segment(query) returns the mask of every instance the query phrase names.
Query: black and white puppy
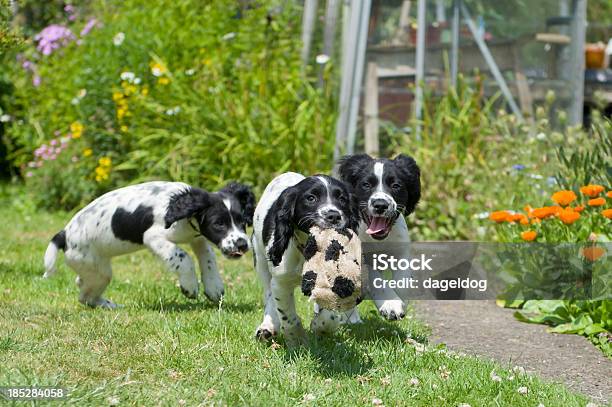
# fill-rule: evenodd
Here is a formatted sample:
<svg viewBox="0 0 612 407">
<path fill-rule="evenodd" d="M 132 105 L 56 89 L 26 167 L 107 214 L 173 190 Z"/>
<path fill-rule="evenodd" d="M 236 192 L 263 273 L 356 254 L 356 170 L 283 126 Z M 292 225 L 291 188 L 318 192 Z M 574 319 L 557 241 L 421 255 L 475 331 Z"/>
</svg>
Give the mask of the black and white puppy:
<svg viewBox="0 0 612 407">
<path fill-rule="evenodd" d="M 292 346 L 303 342 L 305 337 L 303 328 L 295 309 L 294 288 L 300 285 L 304 260 L 301 248 L 306 240 L 308 230 L 314 225 L 324 228 L 350 228 L 356 232 L 359 222 L 359 217 L 356 202 L 350 194 L 346 185 L 338 180 L 324 175 L 305 177 L 300 174 L 288 172 L 280 175 L 268 184 L 255 210 L 254 223 L 253 245 L 256 269 L 264 288 L 264 301 L 265 307 L 263 321 L 256 330 L 256 337 L 265 341 L 282 332 L 288 345 Z"/>
<path fill-rule="evenodd" d="M 338 170 L 340 179 L 348 184 L 358 201 L 361 219 L 359 234 L 361 241 L 365 243 L 372 242 L 399 242 L 406 243 L 406 258 L 410 257 L 408 247 L 410 240 L 406 223 L 404 217 L 413 212 L 420 198 L 420 169 L 413 158 L 405 155 L 399 155 L 393 159 L 375 159 L 366 154 L 344 156 L 339 163 Z M 374 299 L 381 315 L 391 320 L 400 319 L 405 315 L 405 305 L 401 298 L 406 294 L 386 288 L 378 292 L 369 293 Z M 358 322 L 359 318 L 356 312 L 349 312 L 351 322 Z M 394 278 L 404 277 L 394 272 Z"/>
<path fill-rule="evenodd" d="M 77 213 L 61 232 L 55 235 L 48 246 L 44 257 L 45 277 L 51 276 L 55 271 L 56 258 L 59 250 L 65 251 L 65 261 L 77 274 L 77 284 L 80 289 L 79 302 L 92 307 L 116 308 L 116 304 L 101 297 L 112 277 L 111 258 L 147 247 L 164 262 L 169 270 L 178 274 L 181 290 L 187 298 L 197 298 L 199 285 L 192 259 L 178 244 L 189 243 L 197 256 L 206 297 L 217 303 L 224 293 L 223 282 L 218 273 L 215 256 L 211 244 L 217 246 L 226 257 L 237 258 L 244 254 L 249 248 L 245 227 L 251 224 L 255 205 L 255 197 L 247 186 L 232 182 L 218 192 L 212 193 L 178 182 L 148 182 L 114 190 L 99 197 Z"/>
</svg>

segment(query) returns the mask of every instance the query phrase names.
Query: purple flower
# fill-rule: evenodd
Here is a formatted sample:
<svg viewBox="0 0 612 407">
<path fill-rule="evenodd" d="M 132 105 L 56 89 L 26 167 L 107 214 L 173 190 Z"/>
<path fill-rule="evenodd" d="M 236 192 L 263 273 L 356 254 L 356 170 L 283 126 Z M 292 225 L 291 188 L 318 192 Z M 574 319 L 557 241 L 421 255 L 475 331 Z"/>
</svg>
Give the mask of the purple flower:
<svg viewBox="0 0 612 407">
<path fill-rule="evenodd" d="M 53 139 L 50 141 L 50 145 L 53 146 L 55 146 L 57 144 L 57 140 Z"/>
<path fill-rule="evenodd" d="M 33 65 L 31 61 L 28 60 L 24 60 L 22 64 L 22 68 L 25 70 L 31 70 L 33 69 Z"/>
<path fill-rule="evenodd" d="M 32 79 L 32 82 L 33 86 L 37 87 L 40 86 L 41 82 L 41 77 L 37 74 L 35 74 Z"/>
<path fill-rule="evenodd" d="M 517 165 L 513 165 L 512 168 L 517 171 L 520 171 L 526 168 L 526 166 L 521 164 L 515 164 Z"/>
<path fill-rule="evenodd" d="M 59 25 L 53 24 L 46 27 L 38 34 L 33 38 L 38 42 L 37 49 L 40 52 L 44 55 L 50 55 L 54 50 L 66 45 L 76 38 L 69 28 Z"/>
<path fill-rule="evenodd" d="M 90 19 L 87 23 L 83 28 L 80 33 L 80 34 L 82 37 L 87 35 L 95 26 L 97 24 L 97 20 L 94 18 L 95 19 Z"/>
<path fill-rule="evenodd" d="M 74 8 L 71 4 L 67 4 L 64 8 L 64 11 L 68 13 L 69 14 L 75 13 L 74 12 Z"/>
<path fill-rule="evenodd" d="M 26 174 L 26 178 L 27 176 L 28 178 L 33 176 L 33 173 L 30 171 L 29 170 Z"/>
</svg>

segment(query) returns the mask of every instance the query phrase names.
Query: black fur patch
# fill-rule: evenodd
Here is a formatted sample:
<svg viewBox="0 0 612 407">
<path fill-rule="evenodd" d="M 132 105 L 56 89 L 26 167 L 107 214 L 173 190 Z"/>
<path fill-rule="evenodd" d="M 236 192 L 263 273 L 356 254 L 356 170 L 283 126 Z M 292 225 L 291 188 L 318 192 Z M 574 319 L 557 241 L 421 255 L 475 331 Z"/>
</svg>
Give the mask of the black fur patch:
<svg viewBox="0 0 612 407">
<path fill-rule="evenodd" d="M 118 239 L 132 242 L 138 244 L 143 244 L 143 234 L 152 226 L 154 218 L 153 215 L 153 208 L 147 206 L 139 205 L 134 212 L 129 212 L 122 208 L 118 208 L 112 216 L 111 225 L 113 233 Z"/>
<path fill-rule="evenodd" d="M 200 213 L 209 206 L 210 200 L 207 192 L 198 188 L 191 187 L 183 191 L 172 196 L 168 204 L 168 208 L 164 218 L 165 222 L 165 229 L 169 228 L 173 223 L 181 219 L 188 219 Z"/>
<path fill-rule="evenodd" d="M 334 283 L 332 287 L 332 291 L 341 298 L 346 298 L 352 295 L 355 289 L 354 283 L 350 280 L 341 276 L 335 277 Z"/>
<path fill-rule="evenodd" d="M 54 236 L 51 240 L 52 243 L 59 249 L 65 251 L 66 247 L 66 235 L 65 230 L 62 230 Z"/>
<path fill-rule="evenodd" d="M 314 236 L 310 235 L 309 236 L 304 246 L 303 253 L 305 260 L 309 260 L 317 253 L 318 249 L 316 240 Z"/>
<path fill-rule="evenodd" d="M 301 289 L 302 293 L 306 296 L 310 296 L 315 286 L 317 275 L 314 271 L 307 271 L 303 276 L 302 280 Z"/>
<path fill-rule="evenodd" d="M 325 260 L 328 261 L 337 261 L 339 258 L 340 253 L 344 248 L 337 240 L 333 239 L 329 245 L 326 250 L 325 255 Z"/>
</svg>

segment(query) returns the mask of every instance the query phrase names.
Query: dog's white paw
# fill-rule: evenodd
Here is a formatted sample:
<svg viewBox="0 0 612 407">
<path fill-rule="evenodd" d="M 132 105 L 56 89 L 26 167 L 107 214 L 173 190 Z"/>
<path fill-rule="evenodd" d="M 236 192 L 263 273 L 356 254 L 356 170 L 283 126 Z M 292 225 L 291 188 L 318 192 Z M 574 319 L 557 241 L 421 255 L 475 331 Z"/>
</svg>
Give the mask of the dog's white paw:
<svg viewBox="0 0 612 407">
<path fill-rule="evenodd" d="M 218 303 L 224 295 L 224 285 L 222 279 L 218 278 L 208 278 L 203 280 L 204 287 L 204 291 L 207 298 L 214 303 Z"/>
<path fill-rule="evenodd" d="M 277 334 L 277 333 L 273 325 L 271 324 L 266 323 L 262 323 L 257 329 L 255 334 L 255 338 L 260 341 L 265 342 L 267 342 L 273 339 Z"/>
<path fill-rule="evenodd" d="M 199 283 L 197 279 L 194 275 L 193 278 L 189 277 L 190 278 L 179 278 L 179 282 L 181 291 L 187 298 L 194 299 L 198 298 L 199 287 Z"/>
<path fill-rule="evenodd" d="M 400 300 L 387 300 L 379 307 L 379 311 L 382 316 L 388 320 L 397 320 L 402 319 L 405 315 L 405 304 Z"/>
<path fill-rule="evenodd" d="M 343 320 L 343 316 L 341 314 L 328 310 L 322 309 L 317 313 L 316 312 L 311 322 L 310 329 L 316 334 L 330 334 L 336 331 L 341 324 Z"/>
</svg>

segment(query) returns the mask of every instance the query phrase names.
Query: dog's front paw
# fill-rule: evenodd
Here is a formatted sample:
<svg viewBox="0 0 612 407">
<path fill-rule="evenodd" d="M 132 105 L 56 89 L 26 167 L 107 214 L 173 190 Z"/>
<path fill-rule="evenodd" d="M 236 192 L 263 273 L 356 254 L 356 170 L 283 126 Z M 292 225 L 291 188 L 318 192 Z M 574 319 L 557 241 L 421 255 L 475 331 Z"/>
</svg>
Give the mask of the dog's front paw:
<svg viewBox="0 0 612 407">
<path fill-rule="evenodd" d="M 218 303 L 224 295 L 224 285 L 222 280 L 218 279 L 207 279 L 203 281 L 204 285 L 204 292 L 207 298 L 214 303 Z"/>
<path fill-rule="evenodd" d="M 268 327 L 260 326 L 256 331 L 255 336 L 256 340 L 263 342 L 268 342 L 273 339 L 276 335 L 276 333 L 273 327 Z"/>
<path fill-rule="evenodd" d="M 190 299 L 197 299 L 198 295 L 198 289 L 196 285 L 195 290 L 193 287 L 189 288 L 187 288 L 182 285 L 180 285 L 180 289 L 184 296 Z"/>
<path fill-rule="evenodd" d="M 380 306 L 379 311 L 382 316 L 388 320 L 398 320 L 404 318 L 405 314 L 405 304 L 400 300 L 387 300 Z"/>
</svg>

